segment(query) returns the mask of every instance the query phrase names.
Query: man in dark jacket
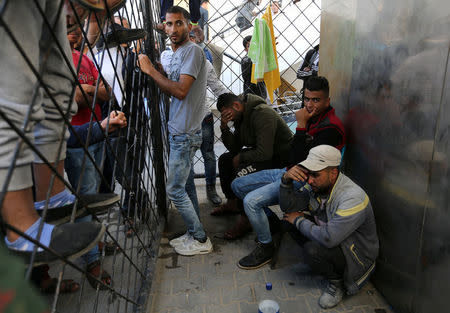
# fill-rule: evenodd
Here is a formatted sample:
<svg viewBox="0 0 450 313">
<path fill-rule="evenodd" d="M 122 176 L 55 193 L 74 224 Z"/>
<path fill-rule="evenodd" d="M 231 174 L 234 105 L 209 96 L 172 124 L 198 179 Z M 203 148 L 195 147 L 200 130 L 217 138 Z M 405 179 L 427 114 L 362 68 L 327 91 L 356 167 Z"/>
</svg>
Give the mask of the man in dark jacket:
<svg viewBox="0 0 450 313">
<path fill-rule="evenodd" d="M 281 117 L 260 97 L 250 94 L 240 97 L 227 92 L 218 98 L 217 108 L 221 113 L 221 138 L 229 152 L 221 155 L 218 163 L 222 190 L 227 198 L 227 203 L 215 209 L 211 214 L 216 215 L 239 211 L 237 206 L 238 202 L 231 188 L 231 182 L 238 176 L 244 176 L 250 173 L 269 168 L 279 168 L 287 165 L 292 133 Z M 251 228 L 247 217 L 243 214 L 239 224 L 230 231 L 225 233 L 225 239 L 235 239 L 243 235 Z M 231 131 L 228 125 L 232 120 L 234 123 L 235 132 Z"/>
<path fill-rule="evenodd" d="M 282 178 L 282 183 L 280 189 L 280 207 L 285 213 L 283 219 L 294 225 L 296 233 L 295 238 L 298 243 L 303 246 L 305 253 L 305 260 L 314 272 L 321 274 L 328 280 L 328 285 L 319 299 L 319 304 L 322 308 L 326 309 L 336 306 L 342 299 L 345 291 L 350 295 L 356 293 L 366 281 L 375 268 L 375 260 L 378 254 L 379 244 L 376 229 L 375 219 L 368 196 L 362 189 L 338 169 L 341 159 L 341 154 L 339 150 L 328 145 L 320 145 L 311 149 L 306 160 L 300 163 L 300 171 L 286 172 Z M 287 201 L 293 188 L 293 181 L 301 181 L 307 183 L 304 187 L 305 193 L 309 195 L 309 204 L 300 209 L 294 208 L 291 204 L 297 202 L 297 194 L 291 201 Z"/>
<path fill-rule="evenodd" d="M 274 246 L 269 225 L 269 220 L 272 227 L 277 225 L 280 220 L 269 210 L 268 206 L 279 204 L 279 192 L 280 180 L 286 169 L 270 169 L 235 179 L 232 184 L 232 190 L 239 199 L 243 199 L 244 209 L 258 237 L 258 245 L 249 255 L 244 257 L 239 261 L 238 266 L 245 269 L 254 269 L 262 266 L 270 262 L 274 253 Z M 335 147 L 341 150 L 345 144 L 345 137 L 343 124 L 335 114 L 334 108 L 330 107 L 329 86 L 327 79 L 323 77 L 313 77 L 306 82 L 305 86 L 304 101 L 305 107 L 296 112 L 297 124 L 296 132 L 290 148 L 289 171 L 299 170 L 297 164 L 306 158 L 310 149 L 318 145 L 327 144 Z M 269 213 L 268 217 L 265 212 Z"/>
<path fill-rule="evenodd" d="M 317 76 L 319 63 L 319 45 L 316 45 L 314 48 L 309 50 L 306 55 L 304 61 L 297 71 L 297 78 L 302 79 L 305 84 L 306 80 L 313 76 Z"/>
</svg>

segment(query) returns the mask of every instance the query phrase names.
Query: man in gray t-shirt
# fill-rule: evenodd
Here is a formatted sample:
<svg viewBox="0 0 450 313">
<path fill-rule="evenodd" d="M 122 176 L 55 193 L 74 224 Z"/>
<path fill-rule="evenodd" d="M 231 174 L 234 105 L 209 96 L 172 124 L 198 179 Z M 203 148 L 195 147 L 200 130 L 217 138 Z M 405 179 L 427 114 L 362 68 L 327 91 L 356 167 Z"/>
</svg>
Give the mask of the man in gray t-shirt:
<svg viewBox="0 0 450 313">
<path fill-rule="evenodd" d="M 170 108 L 168 128 L 171 134 L 194 133 L 201 129 L 201 123 L 205 114 L 206 78 L 205 56 L 201 48 L 192 42 L 188 41 L 174 51 L 169 67 L 170 71 L 169 79 L 178 83 L 181 75 L 188 75 L 195 79 L 190 89 L 185 98 L 179 99 L 172 95 Z"/>
<path fill-rule="evenodd" d="M 212 245 L 210 240 L 206 235 L 199 218 L 198 206 L 194 206 L 186 191 L 186 185 L 193 162 L 193 158 L 197 149 L 199 149 L 202 142 L 201 125 L 205 112 L 206 75 L 205 56 L 201 48 L 189 41 L 189 33 L 191 29 L 189 13 L 181 7 L 173 6 L 167 10 L 165 30 L 171 41 L 174 53 L 170 65 L 170 74 L 169 79 L 156 70 L 147 56 L 143 54 L 139 55 L 139 65 L 142 71 L 152 77 L 161 90 L 171 95 L 171 101 L 168 126 L 170 147 L 167 184 L 166 188 L 168 196 L 183 217 L 187 227 L 187 231 L 184 235 L 169 242 L 177 253 L 184 255 L 206 254 L 212 252 Z"/>
</svg>

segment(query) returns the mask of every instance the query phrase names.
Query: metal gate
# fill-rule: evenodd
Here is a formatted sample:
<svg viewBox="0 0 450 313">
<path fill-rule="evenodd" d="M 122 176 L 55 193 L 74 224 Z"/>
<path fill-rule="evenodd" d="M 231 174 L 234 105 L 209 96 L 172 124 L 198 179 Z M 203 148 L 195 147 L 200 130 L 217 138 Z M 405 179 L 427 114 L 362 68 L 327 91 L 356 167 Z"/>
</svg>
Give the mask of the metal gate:
<svg viewBox="0 0 450 313">
<path fill-rule="evenodd" d="M 42 290 L 47 289 L 48 306 L 52 312 L 140 312 L 145 310 L 145 305 L 153 275 L 153 266 L 168 205 L 165 193 L 165 180 L 168 148 L 164 115 L 167 99 L 151 81 L 141 73 L 135 65 L 137 52 L 147 53 L 154 62 L 165 43 L 153 33 L 152 23 L 159 16 L 160 4 L 158 0 L 100 1 L 101 6 L 87 9 L 79 3 L 88 1 L 43 0 L 25 1 L 2 0 L 0 4 L 0 34 L 4 48 L 0 56 L 2 67 L 1 77 L 0 120 L 2 135 L 2 152 L 0 184 L 1 191 L 0 198 L 2 234 L 16 233 L 35 244 L 31 258 L 26 259 L 25 279 Z M 99 251 L 90 256 L 99 261 L 100 270 L 109 273 L 111 281 L 88 274 L 89 268 L 85 263 L 86 258 L 76 259 L 58 256 L 58 260 L 39 266 L 33 266 L 39 248 L 52 253 L 40 240 L 44 240 L 44 221 L 51 213 L 51 190 L 59 184 L 76 198 L 67 217 L 69 223 L 77 223 L 75 218 L 83 209 L 80 198 L 84 188 L 83 177 L 89 175 L 97 180 L 94 193 L 116 193 L 121 199 L 105 211 L 92 216 L 92 220 L 105 224 L 106 231 L 102 237 Z M 8 216 L 8 208 L 20 202 L 28 211 L 34 209 L 32 199 L 12 199 L 11 195 L 30 194 L 34 192 L 34 202 L 44 191 L 42 217 L 36 237 L 20 231 L 24 222 Z M 77 125 L 71 117 L 76 111 L 75 102 L 86 114 L 82 124 Z M 126 117 L 128 125 L 112 132 L 114 119 L 122 115 Z M 66 287 L 78 288 L 65 279 L 72 279 L 79 284 L 79 291 L 63 295 Z M 23 178 L 25 190 L 17 182 L 17 172 L 27 173 Z M 72 56 L 68 52 L 68 39 L 78 38 L 79 33 L 80 37 L 72 46 Z M 65 160 L 66 178 L 61 170 L 67 145 L 67 156 Z M 54 148 L 54 155 L 44 148 L 46 143 Z M 135 31 L 127 32 L 122 29 L 127 24 Z M 8 249 L 1 245 L 3 259 Z M 69 128 L 71 134 L 68 142 L 66 135 Z M 73 233 L 73 241 L 77 241 L 77 234 Z M 77 187 L 68 183 L 75 180 Z M 16 290 L 18 295 L 27 290 Z M 30 176 L 34 168 L 34 181 Z M 93 288 L 87 278 L 93 281 Z M 75 54 L 79 56 L 76 63 Z"/>
</svg>

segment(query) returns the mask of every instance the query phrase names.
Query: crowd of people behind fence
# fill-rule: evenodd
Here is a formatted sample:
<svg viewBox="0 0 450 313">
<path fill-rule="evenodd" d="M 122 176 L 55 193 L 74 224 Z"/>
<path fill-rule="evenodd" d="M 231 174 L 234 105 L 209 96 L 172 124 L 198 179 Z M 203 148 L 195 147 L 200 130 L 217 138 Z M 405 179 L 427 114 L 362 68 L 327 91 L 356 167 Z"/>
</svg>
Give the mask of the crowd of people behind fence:
<svg viewBox="0 0 450 313">
<path fill-rule="evenodd" d="M 23 1 L 10 2 L 2 14 L 3 23 L 19 41 L 26 57 L 20 55 L 12 37 L 3 27 L 0 31 L 2 66 L 0 104 L 0 181 L 3 189 L 0 201 L 2 224 L 8 250 L 34 266 L 32 278 L 42 292 L 54 293 L 59 282 L 48 274 L 50 263 L 61 258 L 82 257 L 85 262 L 88 282 L 95 288 L 106 289 L 113 283 L 110 275 L 100 262 L 100 252 L 114 253 L 117 248 L 114 244 L 102 241 L 106 230 L 104 225 L 93 221 L 93 217 L 102 214 L 116 204 L 120 207 L 127 237 L 135 235 L 135 220 L 148 218 L 149 195 L 140 181 L 147 154 L 149 124 L 148 97 L 143 83 L 149 76 L 161 91 L 171 96 L 167 122 L 169 151 L 166 194 L 185 221 L 186 233 L 168 242 L 179 255 L 191 255 L 213 253 L 213 245 L 201 220 L 194 177 L 193 158 L 198 149 L 204 158 L 207 197 L 214 206 L 211 216 L 241 215 L 234 226 L 223 234 L 223 239 L 234 240 L 243 237 L 253 229 L 257 235 L 256 247 L 237 262 L 241 269 L 255 269 L 275 260 L 283 234 L 288 232 L 303 247 L 308 268 L 324 276 L 329 282 L 318 302 L 324 309 L 338 305 L 345 293 L 350 295 L 357 292 L 373 272 L 378 250 L 378 239 L 370 200 L 363 190 L 339 170 L 346 143 L 345 129 L 330 102 L 328 79 L 318 75 L 319 45 L 309 51 L 297 74 L 304 82 L 302 99 L 304 106 L 295 112 L 296 128 L 294 135 L 286 123 L 266 101 L 267 91 L 264 82 L 251 83 L 252 60 L 246 55 L 242 60 L 243 94 L 235 95 L 222 84 L 213 68 L 213 54 L 208 48 L 208 0 L 188 2 L 191 14 L 171 1 L 161 0 L 161 23 L 154 24 L 154 29 L 170 40 L 170 46 L 160 54 L 161 63 L 152 62 L 143 47 L 148 34 L 142 29 L 132 29 L 128 20 L 116 14 L 125 4 L 125 0 L 94 1 L 90 0 L 64 1 L 66 15 L 60 13 L 59 1 L 37 0 L 44 14 L 39 15 Z M 216 169 L 214 115 L 205 103 L 207 87 L 218 97 L 217 109 L 220 114 L 220 136 L 227 150 L 218 159 L 220 186 L 225 198 L 224 204 L 216 189 Z M 252 26 L 252 11 L 260 2 L 248 0 L 239 7 L 236 22 L 241 32 Z M 72 280 L 66 279 L 59 286 L 60 292 L 76 292 L 81 286 Z M 278 204 L 284 214 L 281 220 L 269 207 Z M 122 198 L 114 192 L 114 181 L 125 191 Z M 243 38 L 243 49 L 248 52 L 251 35 Z M 277 13 L 282 1 L 272 3 L 272 10 Z M 69 184 L 63 179 L 66 172 Z"/>
</svg>

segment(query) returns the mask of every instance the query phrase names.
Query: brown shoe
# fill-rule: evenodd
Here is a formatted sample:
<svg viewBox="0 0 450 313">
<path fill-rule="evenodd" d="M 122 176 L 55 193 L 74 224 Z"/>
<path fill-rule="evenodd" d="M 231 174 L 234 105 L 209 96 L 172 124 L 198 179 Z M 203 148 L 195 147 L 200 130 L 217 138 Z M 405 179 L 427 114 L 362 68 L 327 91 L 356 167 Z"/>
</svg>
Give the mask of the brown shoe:
<svg viewBox="0 0 450 313">
<path fill-rule="evenodd" d="M 238 200 L 236 199 L 227 199 L 226 203 L 215 208 L 210 214 L 213 216 L 219 216 L 236 214 L 241 213 L 241 211 L 238 206 Z"/>
<path fill-rule="evenodd" d="M 231 240 L 235 240 L 241 238 L 247 234 L 247 233 L 251 232 L 252 228 L 247 216 L 245 214 L 241 214 L 240 218 L 236 224 L 229 230 L 224 233 L 224 239 Z"/>
</svg>

